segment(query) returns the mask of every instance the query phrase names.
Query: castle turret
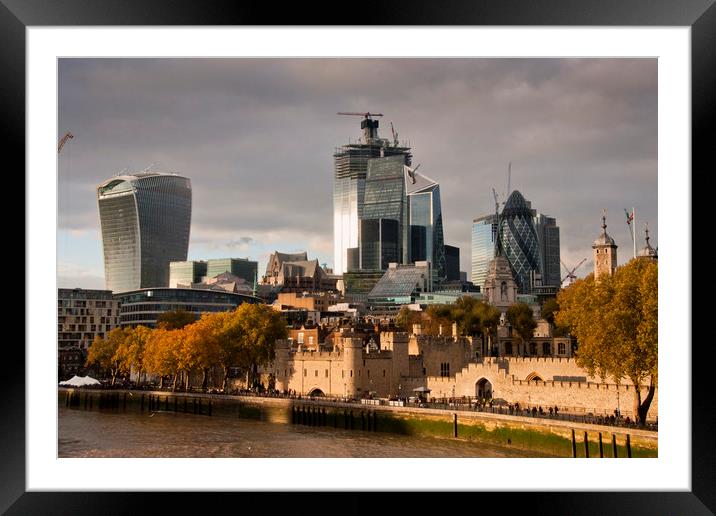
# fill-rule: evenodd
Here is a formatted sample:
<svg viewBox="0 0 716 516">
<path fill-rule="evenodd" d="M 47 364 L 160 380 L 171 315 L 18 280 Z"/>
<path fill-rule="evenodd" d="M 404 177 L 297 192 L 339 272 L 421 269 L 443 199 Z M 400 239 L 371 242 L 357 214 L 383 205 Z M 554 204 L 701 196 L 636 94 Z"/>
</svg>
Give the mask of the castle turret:
<svg viewBox="0 0 716 516">
<path fill-rule="evenodd" d="M 401 395 L 406 393 L 401 388 L 401 376 L 409 376 L 409 336 L 407 332 L 385 332 L 380 335 L 381 345 L 386 349 L 392 351 L 392 374 L 390 392 Z"/>
<path fill-rule="evenodd" d="M 286 339 L 277 339 L 275 345 L 274 371 L 276 382 L 275 388 L 280 391 L 284 391 L 288 390 L 289 381 L 292 375 L 292 367 L 293 363 L 290 359 L 290 342 Z"/>
<path fill-rule="evenodd" d="M 594 256 L 594 277 L 596 281 L 603 274 L 611 275 L 615 272 L 617 265 L 617 246 L 613 238 L 608 235 L 606 231 L 606 209 L 603 214 L 602 234 L 593 242 Z"/>
<path fill-rule="evenodd" d="M 358 374 L 362 368 L 363 342 L 361 338 L 347 337 L 342 337 L 343 346 L 344 374 L 344 395 L 348 397 L 358 397 L 363 388 L 361 381 L 363 376 Z"/>
</svg>

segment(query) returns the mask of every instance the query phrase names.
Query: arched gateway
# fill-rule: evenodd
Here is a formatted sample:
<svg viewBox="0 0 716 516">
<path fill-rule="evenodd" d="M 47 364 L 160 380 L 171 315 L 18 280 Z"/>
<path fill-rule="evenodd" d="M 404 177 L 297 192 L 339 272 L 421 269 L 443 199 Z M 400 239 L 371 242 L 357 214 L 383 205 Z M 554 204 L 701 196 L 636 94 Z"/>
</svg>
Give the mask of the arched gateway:
<svg viewBox="0 0 716 516">
<path fill-rule="evenodd" d="M 323 391 L 322 390 L 318 388 L 314 388 L 309 392 L 309 396 L 312 397 L 321 397 L 325 395 Z"/>
<path fill-rule="evenodd" d="M 476 394 L 477 398 L 486 399 L 492 399 L 492 386 L 490 381 L 485 378 L 481 378 L 480 380 L 476 382 Z"/>
</svg>

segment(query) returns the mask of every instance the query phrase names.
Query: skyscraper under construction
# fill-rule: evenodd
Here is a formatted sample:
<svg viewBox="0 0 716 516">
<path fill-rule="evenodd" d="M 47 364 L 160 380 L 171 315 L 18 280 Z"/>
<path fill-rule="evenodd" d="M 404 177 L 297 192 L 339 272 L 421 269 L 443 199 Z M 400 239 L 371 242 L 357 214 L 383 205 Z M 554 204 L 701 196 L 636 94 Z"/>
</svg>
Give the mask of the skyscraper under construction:
<svg viewBox="0 0 716 516">
<path fill-rule="evenodd" d="M 405 165 L 410 166 L 412 157 L 410 147 L 399 144 L 395 136 L 392 141 L 378 137 L 379 120 L 373 118 L 383 115 L 368 113 L 338 113 L 362 116 L 361 127 L 363 133 L 362 137 L 337 149 L 334 154 L 335 177 L 334 182 L 334 273 L 343 274 L 351 268 L 357 268 L 359 261 L 359 239 L 360 219 L 364 218 L 363 210 L 364 206 L 365 185 L 369 159 L 392 156 L 401 156 Z"/>
</svg>

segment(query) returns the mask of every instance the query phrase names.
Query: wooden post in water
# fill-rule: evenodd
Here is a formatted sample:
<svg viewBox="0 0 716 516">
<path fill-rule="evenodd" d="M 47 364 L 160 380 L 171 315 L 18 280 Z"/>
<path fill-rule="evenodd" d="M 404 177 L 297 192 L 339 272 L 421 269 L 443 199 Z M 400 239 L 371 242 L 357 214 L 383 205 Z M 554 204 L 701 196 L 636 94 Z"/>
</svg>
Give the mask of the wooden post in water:
<svg viewBox="0 0 716 516">
<path fill-rule="evenodd" d="M 165 411 L 169 411 L 169 405 L 168 396 L 169 395 L 165 396 Z"/>
<path fill-rule="evenodd" d="M 573 428 L 571 433 L 572 443 L 572 457 L 575 458 L 576 458 L 576 443 L 575 432 Z"/>
<path fill-rule="evenodd" d="M 363 411 L 362 410 L 360 414 L 361 422 L 361 430 L 364 431 L 365 429 L 365 412 Z"/>
<path fill-rule="evenodd" d="M 600 458 L 604 458 L 603 447 L 602 434 L 603 433 L 599 432 L 599 454 Z"/>
<path fill-rule="evenodd" d="M 348 423 L 348 414 L 346 409 L 344 409 L 343 414 L 344 429 L 348 429 L 349 428 Z"/>
<path fill-rule="evenodd" d="M 353 430 L 354 428 L 354 417 L 353 410 L 351 410 L 350 413 L 350 429 Z"/>
<path fill-rule="evenodd" d="M 126 407 L 127 393 L 125 392 L 123 396 L 123 411 L 126 411 Z"/>
<path fill-rule="evenodd" d="M 146 395 L 142 394 L 141 399 L 140 409 L 142 413 L 144 410 L 145 396 Z"/>
<path fill-rule="evenodd" d="M 453 435 L 456 439 L 458 436 L 458 420 L 457 413 L 454 413 L 453 416 Z"/>
<path fill-rule="evenodd" d="M 197 413 L 197 409 L 196 398 L 194 398 L 193 401 L 193 413 L 195 414 Z"/>
<path fill-rule="evenodd" d="M 188 412 L 187 411 L 187 399 L 185 395 L 183 398 L 183 405 L 184 413 Z"/>
<path fill-rule="evenodd" d="M 585 430 L 584 435 L 584 442 L 585 454 L 585 458 L 589 458 L 589 445 L 587 432 Z"/>
<path fill-rule="evenodd" d="M 373 423 L 373 430 L 374 432 L 377 431 L 377 413 L 375 410 L 373 413 L 374 418 Z"/>
<path fill-rule="evenodd" d="M 213 406 L 212 400 L 209 400 L 208 411 L 208 415 L 211 416 L 212 416 L 212 412 Z"/>
<path fill-rule="evenodd" d="M 174 397 L 174 411 L 176 414 L 178 407 L 178 399 L 175 395 Z"/>
<path fill-rule="evenodd" d="M 87 393 L 85 393 L 84 403 L 84 407 L 85 411 L 87 409 L 88 399 Z"/>
<path fill-rule="evenodd" d="M 93 406 L 93 398 L 91 395 L 89 398 L 89 410 L 92 410 Z"/>
<path fill-rule="evenodd" d="M 201 415 L 202 413 L 202 401 L 200 397 L 198 400 L 198 414 Z"/>
<path fill-rule="evenodd" d="M 613 457 L 616 458 L 618 457 L 616 440 L 616 436 L 613 432 L 612 434 L 612 441 Z"/>
<path fill-rule="evenodd" d="M 627 457 L 630 458 L 632 457 L 632 454 L 630 440 L 630 434 L 627 434 L 626 439 L 626 445 L 627 453 Z"/>
</svg>

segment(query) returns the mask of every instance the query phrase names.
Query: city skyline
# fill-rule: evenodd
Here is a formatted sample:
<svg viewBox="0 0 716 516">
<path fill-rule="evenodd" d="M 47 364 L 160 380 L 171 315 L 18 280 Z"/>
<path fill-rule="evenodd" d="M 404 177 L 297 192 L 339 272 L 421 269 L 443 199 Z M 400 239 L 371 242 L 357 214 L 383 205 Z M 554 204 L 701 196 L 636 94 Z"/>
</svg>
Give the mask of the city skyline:
<svg viewBox="0 0 716 516">
<path fill-rule="evenodd" d="M 359 119 L 335 116 L 339 110 L 376 110 L 385 113 L 378 134 L 390 139 L 390 121 L 412 148 L 413 164 L 441 184 L 445 242 L 460 247 L 460 270 L 470 272 L 471 220 L 494 211 L 491 186 L 504 196 L 508 162 L 512 162 L 512 189 L 518 189 L 543 213 L 556 218 L 561 232 L 563 261 L 572 266 L 585 257 L 589 260 L 577 271 L 580 277 L 592 270 L 591 243 L 600 231 L 602 208 L 606 207 L 609 232 L 620 246 L 620 264 L 631 258 L 631 244 L 623 208 L 637 207 L 638 248 L 644 247 L 643 223 L 648 221 L 652 245 L 658 246 L 657 193 L 656 59 L 639 59 L 76 59 L 60 61 L 59 136 L 70 129 L 76 137 L 65 146 L 59 160 L 58 286 L 103 288 L 102 250 L 94 190 L 98 184 L 126 168 L 134 172 L 156 161 L 155 170 L 181 173 L 192 181 L 195 199 L 188 259 L 250 257 L 263 270 L 270 251 L 304 251 L 330 266 L 333 262 L 332 191 L 334 149 L 360 136 Z M 377 77 L 376 82 L 367 86 L 364 78 Z"/>
</svg>

